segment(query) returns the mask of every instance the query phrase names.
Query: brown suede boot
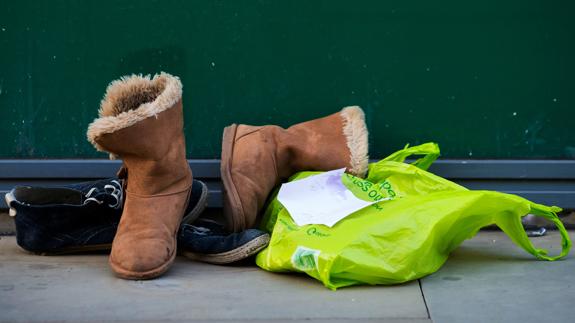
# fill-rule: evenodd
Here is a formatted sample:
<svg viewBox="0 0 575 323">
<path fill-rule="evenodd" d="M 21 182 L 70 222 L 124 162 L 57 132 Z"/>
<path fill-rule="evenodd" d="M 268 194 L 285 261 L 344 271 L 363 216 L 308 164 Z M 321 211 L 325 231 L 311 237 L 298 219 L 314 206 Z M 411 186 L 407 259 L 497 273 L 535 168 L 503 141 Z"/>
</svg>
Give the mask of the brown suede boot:
<svg viewBox="0 0 575 323">
<path fill-rule="evenodd" d="M 299 171 L 326 171 L 346 167 L 348 172 L 361 177 L 366 175 L 368 164 L 368 135 L 363 112 L 359 107 L 347 107 L 338 113 L 322 118 L 298 124 L 285 129 L 274 125 L 260 126 L 238 125 L 234 124 L 225 128 L 223 134 L 221 172 L 224 188 L 224 214 L 231 230 L 238 232 L 256 225 L 259 213 L 272 189 L 290 176 Z"/>
<path fill-rule="evenodd" d="M 175 258 L 177 232 L 191 192 L 192 175 L 186 159 L 183 129 L 182 86 L 179 78 L 163 73 L 152 78 L 139 76 L 125 77 L 111 83 L 103 100 L 99 112 L 100 117 L 89 126 L 87 135 L 89 140 L 98 150 L 107 152 L 122 159 L 123 166 L 119 173 L 120 177 L 125 177 L 126 193 L 125 205 L 116 235 L 113 242 L 109 263 L 118 276 L 127 279 L 149 279 L 159 276 L 167 270 Z"/>
</svg>

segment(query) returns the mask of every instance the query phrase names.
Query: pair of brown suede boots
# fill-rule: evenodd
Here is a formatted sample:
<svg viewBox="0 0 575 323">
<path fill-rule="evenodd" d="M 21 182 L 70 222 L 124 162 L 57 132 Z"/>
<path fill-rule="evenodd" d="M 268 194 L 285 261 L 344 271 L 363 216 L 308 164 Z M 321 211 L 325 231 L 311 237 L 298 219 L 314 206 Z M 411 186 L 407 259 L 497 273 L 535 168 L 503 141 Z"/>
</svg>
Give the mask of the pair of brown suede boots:
<svg viewBox="0 0 575 323">
<path fill-rule="evenodd" d="M 191 193 L 192 175 L 186 159 L 183 125 L 182 84 L 178 77 L 163 73 L 153 77 L 131 76 L 112 82 L 108 87 L 99 112 L 99 118 L 89 125 L 87 134 L 89 141 L 100 151 L 108 152 L 112 158 L 120 158 L 124 163 L 118 174 L 124 181 L 126 199 L 122 216 L 113 244 L 109 262 L 112 269 L 119 277 L 127 279 L 149 279 L 161 276 L 170 266 L 176 257 L 176 235 Z M 301 170 L 328 170 L 346 167 L 353 175 L 364 176 L 367 170 L 368 135 L 362 110 L 358 107 L 347 107 L 339 112 L 326 117 L 298 124 L 286 129 L 276 126 L 251 126 L 234 124 L 224 129 L 222 148 L 221 176 L 224 184 L 224 213 L 230 230 L 238 232 L 255 226 L 260 212 L 271 190 L 283 180 Z"/>
</svg>

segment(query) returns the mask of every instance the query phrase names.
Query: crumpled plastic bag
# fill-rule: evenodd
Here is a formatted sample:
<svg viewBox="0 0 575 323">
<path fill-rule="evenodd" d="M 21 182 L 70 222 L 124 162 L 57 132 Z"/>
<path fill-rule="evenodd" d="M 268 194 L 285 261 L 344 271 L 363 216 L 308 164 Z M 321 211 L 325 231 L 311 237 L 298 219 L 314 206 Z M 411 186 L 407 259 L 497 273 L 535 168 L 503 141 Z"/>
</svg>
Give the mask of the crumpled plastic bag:
<svg viewBox="0 0 575 323">
<path fill-rule="evenodd" d="M 465 240 L 471 238 L 483 227 L 494 224 L 503 230 L 513 242 L 538 259 L 553 261 L 568 255 L 571 244 L 567 232 L 556 214 L 562 209 L 534 203 L 515 195 L 489 191 L 471 191 L 457 184 L 426 171 L 439 155 L 439 147 L 432 142 L 418 146 L 405 148 L 376 163 L 370 164 L 367 179 L 361 179 L 345 173 L 342 182 L 358 197 L 366 200 L 392 198 L 367 207 L 348 216 L 330 228 L 320 224 L 297 226 L 288 212 L 277 199 L 277 191 L 268 204 L 260 227 L 272 234 L 269 246 L 257 255 L 256 262 L 259 267 L 272 272 L 302 272 L 321 281 L 327 287 L 334 290 L 341 287 L 359 284 L 398 284 L 417 279 L 435 272 L 444 264 L 450 253 Z M 549 256 L 546 250 L 535 248 L 528 238 L 520 220 L 527 214 L 541 216 L 551 221 L 557 226 L 562 238 L 562 250 L 558 256 Z M 301 172 L 289 179 L 293 181 L 313 175 L 318 172 Z M 410 165 L 404 162 L 410 155 L 424 155 Z"/>
</svg>

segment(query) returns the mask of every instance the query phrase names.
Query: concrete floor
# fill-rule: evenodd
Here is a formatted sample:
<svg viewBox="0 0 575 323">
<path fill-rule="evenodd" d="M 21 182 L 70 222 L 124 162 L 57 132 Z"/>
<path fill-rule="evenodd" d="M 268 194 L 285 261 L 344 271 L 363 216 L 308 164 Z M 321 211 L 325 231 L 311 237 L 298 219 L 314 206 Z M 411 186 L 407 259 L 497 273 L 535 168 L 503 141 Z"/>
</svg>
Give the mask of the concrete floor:
<svg viewBox="0 0 575 323">
<path fill-rule="evenodd" d="M 309 322 L 517 322 L 571 322 L 575 319 L 571 310 L 575 265 L 575 260 L 572 255 L 563 261 L 551 262 L 538 261 L 518 248 L 501 232 L 480 232 L 478 236 L 465 242 L 451 257 L 440 271 L 422 280 L 398 286 L 363 286 L 346 288 L 333 292 L 312 279 L 301 275 L 268 273 L 252 265 L 243 265 L 227 267 L 195 263 L 180 257 L 166 276 L 150 281 L 127 281 L 115 278 L 108 267 L 106 255 L 56 256 L 51 257 L 31 255 L 18 247 L 13 236 L 0 236 L 0 321 L 183 321 L 206 322 L 241 322 L 256 321 L 291 322 L 305 320 Z M 559 246 L 559 237 L 556 231 L 547 236 L 535 239 L 536 244 L 556 251 Z"/>
</svg>

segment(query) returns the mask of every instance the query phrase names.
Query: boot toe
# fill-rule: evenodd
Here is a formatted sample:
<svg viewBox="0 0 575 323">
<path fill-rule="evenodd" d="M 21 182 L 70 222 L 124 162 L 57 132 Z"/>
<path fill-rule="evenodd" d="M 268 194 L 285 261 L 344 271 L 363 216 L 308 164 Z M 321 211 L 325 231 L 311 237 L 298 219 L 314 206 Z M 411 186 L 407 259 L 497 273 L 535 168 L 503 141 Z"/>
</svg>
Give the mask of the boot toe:
<svg viewBox="0 0 575 323">
<path fill-rule="evenodd" d="M 175 255 L 175 246 L 171 246 L 161 239 L 149 239 L 135 243 L 125 244 L 131 246 L 139 246 L 136 248 L 122 248 L 120 244 L 117 248 L 113 248 L 110 258 L 110 264 L 113 270 L 122 278 L 135 279 L 147 279 L 156 277 L 163 273 L 169 266 L 174 259 Z"/>
</svg>

